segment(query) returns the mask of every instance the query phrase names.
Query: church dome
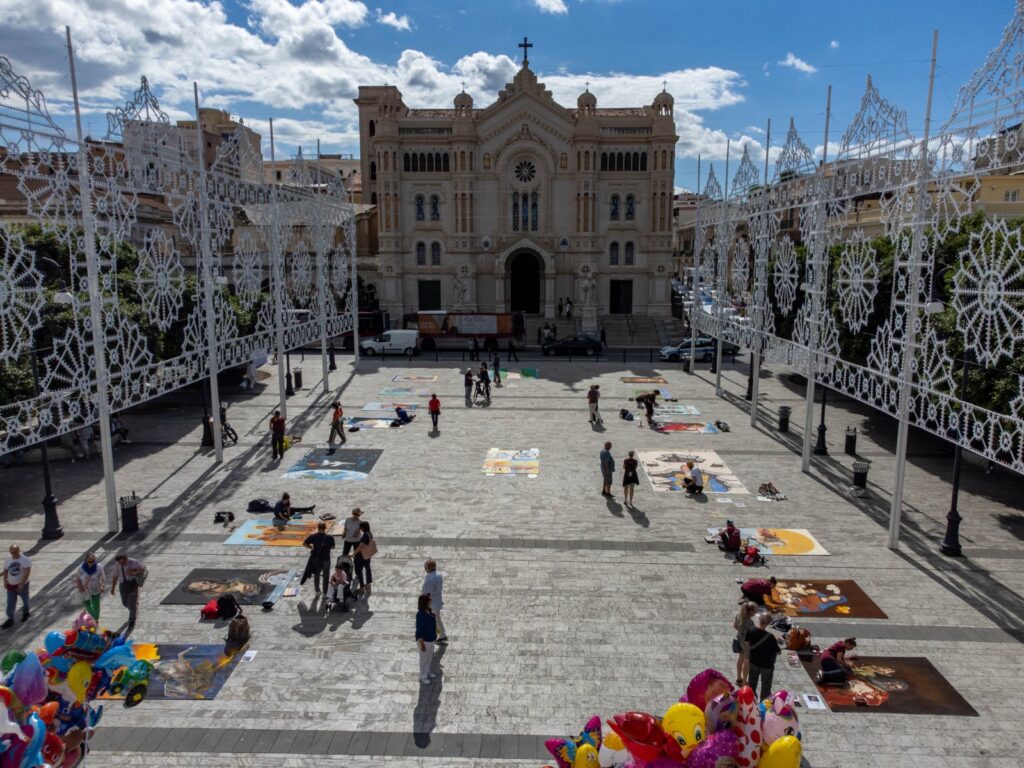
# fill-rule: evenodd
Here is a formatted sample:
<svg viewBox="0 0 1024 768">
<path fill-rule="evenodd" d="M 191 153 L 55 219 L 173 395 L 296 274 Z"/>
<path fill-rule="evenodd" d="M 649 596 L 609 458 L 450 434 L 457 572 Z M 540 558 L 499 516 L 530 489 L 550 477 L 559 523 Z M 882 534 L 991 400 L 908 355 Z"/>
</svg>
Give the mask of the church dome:
<svg viewBox="0 0 1024 768">
<path fill-rule="evenodd" d="M 652 105 L 656 113 L 662 115 L 668 115 L 672 114 L 674 105 L 674 98 L 665 89 L 655 97 Z"/>
<path fill-rule="evenodd" d="M 473 97 L 464 91 L 462 91 L 454 97 L 454 105 L 456 109 L 469 109 L 473 107 Z"/>
<path fill-rule="evenodd" d="M 595 94 L 590 93 L 589 89 L 580 94 L 577 100 L 577 105 L 579 110 L 584 112 L 596 109 L 597 101 Z"/>
</svg>

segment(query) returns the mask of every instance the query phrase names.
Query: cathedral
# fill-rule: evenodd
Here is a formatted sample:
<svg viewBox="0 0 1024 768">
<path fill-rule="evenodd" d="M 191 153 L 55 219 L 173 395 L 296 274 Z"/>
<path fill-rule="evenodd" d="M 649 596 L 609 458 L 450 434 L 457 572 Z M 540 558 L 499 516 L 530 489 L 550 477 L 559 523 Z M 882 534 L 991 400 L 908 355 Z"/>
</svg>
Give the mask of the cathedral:
<svg viewBox="0 0 1024 768">
<path fill-rule="evenodd" d="M 377 274 L 364 276 L 376 283 L 381 306 L 395 317 L 419 310 L 498 312 L 517 311 L 552 318 L 560 300 L 571 299 L 585 331 L 595 329 L 598 316 L 609 314 L 670 315 L 674 157 L 676 140 L 672 96 L 663 90 L 645 107 L 601 107 L 589 89 L 580 94 L 574 108 L 559 105 L 530 68 L 526 54 L 531 46 L 525 39 L 522 66 L 492 104 L 477 108 L 470 93 L 457 93 L 451 109 L 409 109 L 395 86 L 360 86 L 358 100 L 363 202 L 377 206 Z"/>
</svg>

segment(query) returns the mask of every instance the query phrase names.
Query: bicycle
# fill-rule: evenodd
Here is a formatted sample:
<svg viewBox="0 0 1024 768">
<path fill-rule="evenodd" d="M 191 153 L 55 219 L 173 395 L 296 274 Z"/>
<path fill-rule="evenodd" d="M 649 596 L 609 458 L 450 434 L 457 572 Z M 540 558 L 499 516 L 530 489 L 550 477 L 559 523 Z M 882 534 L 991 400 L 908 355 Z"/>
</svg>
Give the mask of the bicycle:
<svg viewBox="0 0 1024 768">
<path fill-rule="evenodd" d="M 491 400 L 489 387 L 486 387 L 483 381 L 477 380 L 474 395 L 474 404 L 477 404 L 482 401 L 489 404 Z"/>
<path fill-rule="evenodd" d="M 226 404 L 221 404 L 219 413 L 221 426 L 222 442 L 226 440 L 230 441 L 233 444 L 237 444 L 239 438 L 237 433 L 227 421 L 226 416 L 227 408 L 230 407 Z"/>
</svg>

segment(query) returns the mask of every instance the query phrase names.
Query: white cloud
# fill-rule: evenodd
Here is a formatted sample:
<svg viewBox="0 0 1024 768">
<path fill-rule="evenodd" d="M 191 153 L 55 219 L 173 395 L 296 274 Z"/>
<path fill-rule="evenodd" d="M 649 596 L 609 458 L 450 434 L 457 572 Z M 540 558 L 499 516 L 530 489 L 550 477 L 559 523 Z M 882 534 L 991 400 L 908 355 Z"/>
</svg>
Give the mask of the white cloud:
<svg viewBox="0 0 1024 768">
<path fill-rule="evenodd" d="M 406 15 L 398 16 L 393 10 L 383 14 L 381 9 L 377 7 L 376 12 L 377 22 L 395 28 L 396 30 L 407 31 L 411 31 L 411 19 Z"/>
<path fill-rule="evenodd" d="M 789 67 L 807 74 L 814 74 L 817 70 L 814 66 L 801 59 L 791 52 L 787 52 L 786 58 L 778 62 L 778 66 Z"/>
<path fill-rule="evenodd" d="M 760 134 L 765 134 L 765 130 L 756 126 L 749 125 L 745 127 L 745 130 L 755 133 Z"/>
<path fill-rule="evenodd" d="M 554 14 L 568 14 L 568 8 L 563 0 L 531 0 L 536 7 L 543 12 Z"/>
<path fill-rule="evenodd" d="M 836 40 L 831 40 L 830 45 L 829 47 L 834 50 L 834 49 L 838 49 L 840 47 L 840 43 Z"/>
</svg>

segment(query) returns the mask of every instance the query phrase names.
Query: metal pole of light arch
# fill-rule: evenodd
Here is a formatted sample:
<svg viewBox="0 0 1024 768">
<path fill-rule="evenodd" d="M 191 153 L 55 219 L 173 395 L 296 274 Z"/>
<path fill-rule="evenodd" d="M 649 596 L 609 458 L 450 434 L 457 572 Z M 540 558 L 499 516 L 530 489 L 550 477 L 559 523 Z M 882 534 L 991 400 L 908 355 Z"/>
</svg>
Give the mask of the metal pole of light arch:
<svg viewBox="0 0 1024 768">
<path fill-rule="evenodd" d="M 359 336 L 359 298 L 358 291 L 356 217 L 355 200 L 353 190 L 347 189 L 348 214 L 351 220 L 348 229 L 348 247 L 350 259 L 350 276 L 351 286 L 349 297 L 351 312 L 353 343 L 353 367 L 357 366 L 360 359 Z"/>
<path fill-rule="evenodd" d="M 756 426 L 757 420 L 759 389 L 759 383 L 762 349 L 765 337 L 764 329 L 756 335 L 756 350 L 752 350 L 751 373 L 752 378 L 751 387 L 751 398 L 750 421 L 751 427 Z M 765 217 L 769 215 L 771 207 L 771 195 L 768 187 L 769 181 L 769 164 L 771 129 L 771 118 L 767 121 L 765 158 L 764 167 L 764 183 L 763 196 Z M 767 253 L 770 249 L 771 243 L 770 241 L 764 244 L 766 252 L 765 280 L 767 280 Z M 762 314 L 766 311 L 763 308 L 757 311 Z M 763 290 L 767 291 L 767 288 L 763 286 Z"/>
<path fill-rule="evenodd" d="M 103 299 L 99 286 L 99 259 L 96 247 L 96 227 L 91 196 L 91 176 L 87 145 L 83 134 L 70 27 L 66 27 L 66 36 L 78 148 L 79 193 L 82 216 L 84 246 L 86 253 L 87 281 L 96 388 L 96 400 L 99 424 L 105 496 L 109 532 L 117 532 L 119 528 L 115 479 L 110 424 L 110 406 L 108 398 L 109 383 L 106 356 L 106 334 L 103 318 L 102 305 Z"/>
<path fill-rule="evenodd" d="M 198 92 L 198 84 L 194 82 L 194 98 L 196 121 L 196 142 L 199 189 L 199 214 L 201 249 L 202 281 L 206 325 L 211 411 L 211 424 L 215 453 L 215 463 L 221 463 L 223 459 L 223 445 L 221 425 L 212 421 L 220 411 L 218 376 L 219 370 L 218 349 L 214 301 L 215 279 L 213 266 L 212 239 L 209 225 L 208 192 L 204 152 L 204 144 L 200 119 Z"/>
<path fill-rule="evenodd" d="M 285 290 L 281 260 L 281 250 L 279 241 L 279 219 L 278 188 L 276 182 L 271 187 L 270 238 L 270 254 L 275 310 L 276 351 L 278 372 L 279 406 L 282 418 L 287 419 L 287 405 L 285 371 L 288 366 L 285 353 L 283 294 Z M 271 161 L 275 165 L 275 148 L 273 126 L 273 118 L 269 118 L 269 126 Z"/>
<path fill-rule="evenodd" d="M 718 295 L 715 301 L 716 313 L 716 330 L 717 338 L 715 358 L 716 364 L 716 371 L 715 390 L 716 396 L 723 397 L 723 391 L 721 385 L 722 372 L 723 334 L 723 325 L 722 302 L 725 292 L 725 278 L 727 267 L 729 244 L 725 242 L 720 233 L 716 233 L 716 248 L 718 252 L 718 268 L 716 286 Z M 730 142 L 727 138 L 727 152 L 725 162 L 724 192 L 722 204 L 720 230 L 724 232 L 728 214 Z"/>
<path fill-rule="evenodd" d="M 323 219 L 324 207 L 327 202 L 321 191 L 321 167 L 320 163 L 321 155 L 320 140 L 317 139 L 316 180 L 314 187 L 314 204 L 316 253 L 317 271 L 318 278 L 317 287 L 320 321 L 321 348 L 323 393 L 329 393 L 329 367 L 327 347 L 327 295 L 326 280 L 327 274 L 325 252 L 326 245 L 325 236 L 326 225 Z"/>
<path fill-rule="evenodd" d="M 807 287 L 806 300 L 811 302 L 809 315 L 812 319 L 808 324 L 814 327 L 814 339 L 810 338 L 811 330 L 807 329 L 808 336 L 806 349 L 807 359 L 804 431 L 802 446 L 802 472 L 809 472 L 810 465 L 815 386 L 815 365 L 817 361 L 817 350 L 822 338 L 821 329 L 822 313 L 821 263 L 815 266 L 812 284 Z M 830 84 L 827 91 L 823 153 L 821 165 L 818 173 L 815 206 L 821 205 L 821 210 L 816 212 L 818 229 L 814 236 L 814 249 L 808 258 L 815 259 L 825 251 L 824 234 L 824 220 L 828 215 L 825 200 L 825 177 L 828 153 L 832 87 Z"/>
<path fill-rule="evenodd" d="M 911 274 L 907 285 L 908 297 L 906 309 L 907 315 L 901 375 L 896 456 L 896 468 L 890 514 L 888 546 L 894 550 L 898 549 L 906 468 L 906 458 L 909 436 L 909 415 L 916 342 L 919 320 L 919 303 L 918 298 L 922 251 L 925 234 L 925 224 L 922 220 L 924 213 L 924 198 L 928 193 L 926 185 L 929 166 L 928 153 L 938 38 L 937 28 L 933 34 L 928 90 L 923 135 L 920 145 L 917 178 L 915 184 L 915 215 L 909 267 Z"/>
<path fill-rule="evenodd" d="M 700 272 L 699 265 L 701 250 L 701 240 L 702 232 L 700 224 L 701 204 L 701 156 L 698 154 L 697 179 L 697 208 L 695 220 L 694 251 L 693 267 L 691 273 L 691 293 L 692 297 L 690 315 L 690 350 L 688 370 L 690 374 L 694 373 L 696 360 L 695 355 L 697 334 L 696 323 L 699 293 L 698 293 Z M 703 305 L 699 308 L 703 311 Z"/>
</svg>

